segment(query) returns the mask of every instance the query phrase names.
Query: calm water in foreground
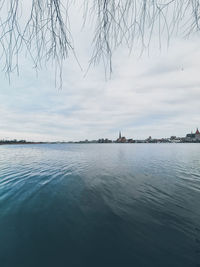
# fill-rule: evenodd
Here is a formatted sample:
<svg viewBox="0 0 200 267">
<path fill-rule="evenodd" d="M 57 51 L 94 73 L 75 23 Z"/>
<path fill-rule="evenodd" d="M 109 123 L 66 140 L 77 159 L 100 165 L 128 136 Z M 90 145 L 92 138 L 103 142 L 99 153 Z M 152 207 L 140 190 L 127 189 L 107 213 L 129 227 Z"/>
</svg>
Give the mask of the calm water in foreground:
<svg viewBox="0 0 200 267">
<path fill-rule="evenodd" d="M 7 267 L 101 267 L 130 267 L 139 266 L 158 267 L 193 267 L 200 266 L 200 144 L 105 144 L 77 145 L 34 145 L 0 146 L 0 267 Z"/>
</svg>

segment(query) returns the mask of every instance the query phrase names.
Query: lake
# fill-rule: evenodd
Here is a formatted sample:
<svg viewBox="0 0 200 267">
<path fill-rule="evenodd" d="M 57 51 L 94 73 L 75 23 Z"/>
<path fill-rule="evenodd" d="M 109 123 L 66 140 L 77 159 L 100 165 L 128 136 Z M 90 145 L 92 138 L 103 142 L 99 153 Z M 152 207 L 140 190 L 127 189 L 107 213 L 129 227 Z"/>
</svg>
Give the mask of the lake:
<svg viewBox="0 0 200 267">
<path fill-rule="evenodd" d="M 55 144 L 49 145 L 10 145 L 0 146 L 0 267 L 7 267 L 113 267 L 146 267 L 195 267 L 200 266 L 200 144 Z"/>
</svg>

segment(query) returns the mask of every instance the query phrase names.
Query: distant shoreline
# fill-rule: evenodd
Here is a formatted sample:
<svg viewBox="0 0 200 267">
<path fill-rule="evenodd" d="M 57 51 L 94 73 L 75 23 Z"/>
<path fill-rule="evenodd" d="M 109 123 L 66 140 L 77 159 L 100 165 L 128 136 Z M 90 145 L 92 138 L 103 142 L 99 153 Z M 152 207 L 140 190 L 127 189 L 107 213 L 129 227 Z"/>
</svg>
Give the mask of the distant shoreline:
<svg viewBox="0 0 200 267">
<path fill-rule="evenodd" d="M 90 142 L 86 143 L 80 142 L 29 142 L 25 143 L 0 143 L 0 146 L 11 145 L 46 145 L 44 144 L 53 145 L 61 145 L 65 144 L 82 145 L 90 145 L 95 144 L 99 145 L 106 144 L 106 145 L 111 144 L 121 144 L 125 145 L 132 144 L 130 145 L 145 144 L 200 144 L 200 142 L 153 142 L 155 143 L 144 142 L 126 143 L 119 143 L 115 142 L 109 143 L 95 143 Z"/>
<path fill-rule="evenodd" d="M 27 144 L 25 145 L 32 144 L 103 144 L 108 144 L 112 143 L 113 144 L 118 143 L 123 144 L 150 143 L 200 143 L 200 133 L 198 129 L 198 127 L 195 133 L 191 132 L 191 133 L 186 135 L 186 137 L 182 137 L 172 136 L 169 138 L 164 137 L 160 138 L 153 138 L 150 136 L 146 139 L 140 139 L 126 138 L 124 135 L 123 137 L 120 130 L 119 134 L 118 138 L 114 140 L 106 138 L 95 139 L 89 140 L 88 139 L 77 141 L 57 141 L 59 140 L 52 142 L 44 141 L 46 142 L 38 141 L 27 141 L 24 139 L 16 140 L 18 139 L 11 139 L 13 140 L 5 139 L 1 139 L 0 141 L 0 145 L 12 145 Z"/>
</svg>

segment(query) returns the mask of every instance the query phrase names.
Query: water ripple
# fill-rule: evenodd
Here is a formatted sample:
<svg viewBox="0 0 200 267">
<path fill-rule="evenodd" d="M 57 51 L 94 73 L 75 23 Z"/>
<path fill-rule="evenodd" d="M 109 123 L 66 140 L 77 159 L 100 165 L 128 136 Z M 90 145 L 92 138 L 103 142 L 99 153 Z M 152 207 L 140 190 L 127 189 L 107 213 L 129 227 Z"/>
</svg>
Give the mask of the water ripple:
<svg viewBox="0 0 200 267">
<path fill-rule="evenodd" d="M 1 146 L 0 151 L 0 260 L 2 267 L 62 266 L 91 267 L 89 266 L 102 267 L 163 266 L 190 267 L 199 265 L 200 237 L 200 162 L 199 146 L 190 144 L 171 145 L 167 144 L 143 145 L 124 145 L 110 144 L 108 145 L 37 145 Z"/>
</svg>

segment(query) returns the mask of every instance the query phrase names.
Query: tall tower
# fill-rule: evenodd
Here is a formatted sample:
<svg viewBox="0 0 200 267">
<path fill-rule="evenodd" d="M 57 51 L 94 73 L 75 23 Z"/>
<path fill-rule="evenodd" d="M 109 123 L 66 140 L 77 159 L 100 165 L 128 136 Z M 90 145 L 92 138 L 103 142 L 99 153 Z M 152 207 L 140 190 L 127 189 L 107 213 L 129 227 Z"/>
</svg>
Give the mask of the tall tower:
<svg viewBox="0 0 200 267">
<path fill-rule="evenodd" d="M 119 139 L 121 139 L 121 130 L 119 133 Z"/>
<path fill-rule="evenodd" d="M 198 129 L 198 127 L 195 134 L 195 138 L 196 142 L 200 142 L 200 133 Z"/>
</svg>

